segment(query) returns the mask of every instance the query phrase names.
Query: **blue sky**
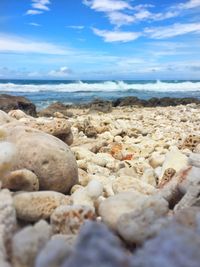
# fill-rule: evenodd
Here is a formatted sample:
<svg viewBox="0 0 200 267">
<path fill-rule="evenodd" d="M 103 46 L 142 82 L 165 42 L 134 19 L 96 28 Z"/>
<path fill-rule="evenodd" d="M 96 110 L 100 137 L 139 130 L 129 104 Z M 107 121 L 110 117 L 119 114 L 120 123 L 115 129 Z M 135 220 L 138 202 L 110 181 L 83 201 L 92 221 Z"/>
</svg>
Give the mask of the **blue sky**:
<svg viewBox="0 0 200 267">
<path fill-rule="evenodd" d="M 0 0 L 0 78 L 47 79 L 154 79 L 200 79 L 200 0 L 177 0 L 173 1 L 167 0 L 160 1 L 156 0 L 40 0 Z"/>
</svg>

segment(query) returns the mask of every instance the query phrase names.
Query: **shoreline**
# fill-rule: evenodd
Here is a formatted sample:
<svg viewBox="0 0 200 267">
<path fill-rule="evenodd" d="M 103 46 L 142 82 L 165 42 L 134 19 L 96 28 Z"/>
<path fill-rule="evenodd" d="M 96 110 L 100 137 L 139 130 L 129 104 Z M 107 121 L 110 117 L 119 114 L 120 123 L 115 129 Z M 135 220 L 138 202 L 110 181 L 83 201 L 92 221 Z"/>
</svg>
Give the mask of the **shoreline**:
<svg viewBox="0 0 200 267">
<path fill-rule="evenodd" d="M 82 109 L 84 110 L 88 110 L 88 112 L 97 112 L 108 113 L 117 108 L 124 107 L 144 108 L 167 107 L 174 107 L 183 105 L 184 106 L 192 104 L 196 105 L 200 105 L 200 99 L 194 98 L 172 98 L 168 97 L 160 98 L 152 98 L 148 100 L 138 99 L 140 98 L 129 96 L 131 97 L 127 97 L 119 98 L 115 100 L 111 101 L 100 99 L 96 99 L 92 101 L 87 103 L 73 104 L 68 104 L 66 105 L 61 102 L 56 102 L 51 104 L 45 108 L 43 109 L 38 110 L 39 117 L 40 116 L 52 116 L 54 112 L 58 112 L 63 113 L 67 115 L 67 110 L 78 110 Z"/>
<path fill-rule="evenodd" d="M 34 104 L 34 102 L 27 98 L 22 96 L 15 96 L 7 94 L 0 94 L 0 110 L 7 112 L 16 109 L 20 109 L 25 112 L 32 116 L 36 116 L 37 113 L 40 116 L 52 116 L 56 112 L 65 113 L 71 109 L 87 109 L 90 111 L 94 111 L 106 113 L 112 111 L 112 109 L 119 107 L 135 107 L 139 108 L 148 107 L 167 107 L 174 106 L 187 105 L 191 104 L 200 105 L 200 99 L 193 97 L 188 98 L 188 97 L 181 98 L 167 97 L 159 98 L 153 97 L 147 100 L 141 99 L 137 97 L 132 96 L 117 98 L 114 100 L 106 100 L 101 98 L 97 98 L 87 103 L 71 104 L 65 104 L 61 102 L 57 101 L 52 103 L 46 107 L 42 108 L 42 107 L 38 108 L 38 106 Z"/>
</svg>

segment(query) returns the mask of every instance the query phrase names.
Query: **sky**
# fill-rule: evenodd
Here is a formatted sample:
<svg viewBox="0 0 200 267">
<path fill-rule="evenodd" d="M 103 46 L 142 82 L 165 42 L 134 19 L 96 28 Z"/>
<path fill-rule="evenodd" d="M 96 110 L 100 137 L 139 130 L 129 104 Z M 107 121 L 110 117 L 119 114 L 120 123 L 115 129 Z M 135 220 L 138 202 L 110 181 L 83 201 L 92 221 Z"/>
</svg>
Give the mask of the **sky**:
<svg viewBox="0 0 200 267">
<path fill-rule="evenodd" d="M 48 79 L 97 80 L 160 79 L 200 79 L 200 0 L 98 0 L 0 0 L 0 79 Z"/>
</svg>

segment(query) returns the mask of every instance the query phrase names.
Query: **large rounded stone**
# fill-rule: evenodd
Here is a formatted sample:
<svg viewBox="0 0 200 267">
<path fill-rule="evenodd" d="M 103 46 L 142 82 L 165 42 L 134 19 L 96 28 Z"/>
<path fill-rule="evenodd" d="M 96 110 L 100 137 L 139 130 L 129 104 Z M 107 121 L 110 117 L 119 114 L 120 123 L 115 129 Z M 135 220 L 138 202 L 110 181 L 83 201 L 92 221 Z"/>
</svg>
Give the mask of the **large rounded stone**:
<svg viewBox="0 0 200 267">
<path fill-rule="evenodd" d="M 2 127 L 7 133 L 6 139 L 11 142 L 15 144 L 17 152 L 17 157 L 13 165 L 13 170 L 24 169 L 24 168 L 29 170 L 36 174 L 39 179 L 39 183 L 40 189 L 45 190 L 50 190 L 62 192 L 68 192 L 72 186 L 78 182 L 78 170 L 75 158 L 69 147 L 62 141 L 55 137 L 45 133 L 25 126 L 19 125 L 16 123 L 9 123 L 2 126 Z"/>
</svg>

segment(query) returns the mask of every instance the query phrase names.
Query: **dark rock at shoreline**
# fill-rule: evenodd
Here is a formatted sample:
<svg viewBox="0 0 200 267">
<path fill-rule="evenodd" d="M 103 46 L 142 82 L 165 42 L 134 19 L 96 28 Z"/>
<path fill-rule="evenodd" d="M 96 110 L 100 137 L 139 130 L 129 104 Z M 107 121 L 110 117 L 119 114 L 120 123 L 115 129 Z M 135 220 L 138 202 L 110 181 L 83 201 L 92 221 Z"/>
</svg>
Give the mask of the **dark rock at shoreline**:
<svg viewBox="0 0 200 267">
<path fill-rule="evenodd" d="M 131 97 L 120 98 L 116 100 L 113 101 L 113 105 L 114 107 L 121 106 L 134 106 L 132 105 L 143 107 L 154 107 L 158 106 L 163 107 L 170 106 L 185 105 L 193 103 L 198 104 L 200 104 L 200 100 L 196 98 L 172 98 L 168 97 L 160 98 L 152 98 L 148 100 L 138 99 L 140 98 L 129 96 Z"/>
<path fill-rule="evenodd" d="M 170 106 L 185 105 L 193 103 L 198 104 L 200 104 L 200 100 L 195 98 L 175 98 L 166 97 L 162 98 L 152 98 L 147 101 L 146 102 L 145 106 L 150 107 L 162 106 L 163 107 Z"/>
<path fill-rule="evenodd" d="M 119 98 L 115 100 L 114 99 L 112 103 L 114 107 L 121 106 L 131 106 L 135 105 L 140 106 L 144 106 L 146 102 L 146 101 L 133 96 L 129 96 L 127 97 Z"/>
<path fill-rule="evenodd" d="M 106 113 L 111 112 L 113 107 L 131 106 L 144 107 L 158 107 L 156 106 L 165 107 L 170 106 L 185 105 L 193 103 L 196 104 L 200 104 L 200 99 L 194 98 L 172 98 L 168 97 L 160 98 L 151 98 L 147 100 L 136 98 L 138 97 L 131 96 L 127 96 L 129 97 L 124 97 L 116 99 L 111 101 L 100 99 L 96 99 L 91 102 L 87 103 L 74 104 L 70 105 L 66 105 L 60 102 L 57 102 L 50 105 L 46 108 L 38 113 L 39 116 L 44 116 L 48 117 L 55 116 L 57 112 L 58 112 L 68 117 L 72 117 L 74 115 L 68 109 L 74 108 L 75 109 L 89 109 L 89 112 L 101 112 Z"/>
<path fill-rule="evenodd" d="M 91 112 L 94 111 L 99 111 L 104 113 L 111 112 L 112 110 L 112 102 L 110 101 L 108 101 L 100 99 L 95 99 L 97 100 L 92 101 L 90 106 L 90 110 Z"/>
<path fill-rule="evenodd" d="M 38 113 L 39 116 L 46 117 L 50 117 L 55 116 L 55 113 L 58 112 L 64 115 L 64 116 L 71 117 L 73 116 L 73 114 L 67 110 L 67 106 L 60 102 L 56 102 L 51 104 L 46 108 L 44 109 L 39 112 Z"/>
<path fill-rule="evenodd" d="M 19 109 L 23 111 L 27 114 L 32 116 L 36 116 L 36 107 L 31 101 L 24 97 L 18 96 L 14 96 L 3 94 L 1 94 L 0 97 L 0 110 L 2 110 L 6 112 L 8 112 L 11 110 Z"/>
</svg>

